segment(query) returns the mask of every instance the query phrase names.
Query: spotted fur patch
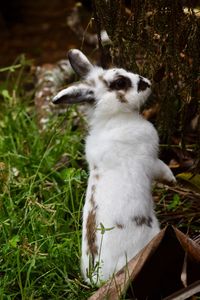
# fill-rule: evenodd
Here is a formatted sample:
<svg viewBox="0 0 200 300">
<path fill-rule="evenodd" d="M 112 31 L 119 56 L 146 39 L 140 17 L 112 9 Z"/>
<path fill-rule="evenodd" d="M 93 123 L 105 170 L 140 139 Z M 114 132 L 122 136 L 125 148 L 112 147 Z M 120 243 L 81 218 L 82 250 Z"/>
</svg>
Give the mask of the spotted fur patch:
<svg viewBox="0 0 200 300">
<path fill-rule="evenodd" d="M 109 88 L 111 90 L 117 90 L 117 91 L 121 90 L 126 91 L 130 88 L 132 87 L 132 83 L 130 79 L 131 78 L 126 77 L 126 76 L 119 75 L 110 83 Z"/>
<path fill-rule="evenodd" d="M 138 83 L 138 89 L 137 87 L 138 92 L 143 91 L 150 87 L 149 83 L 147 83 L 140 75 L 139 77 L 140 79 Z"/>
<path fill-rule="evenodd" d="M 94 194 L 96 190 L 96 186 L 94 185 L 92 185 L 91 190 L 93 194 Z"/>
<path fill-rule="evenodd" d="M 119 229 L 124 229 L 125 227 L 125 225 L 121 223 L 117 222 L 116 223 L 116 227 Z"/>
<path fill-rule="evenodd" d="M 98 248 L 96 242 L 96 226 L 97 228 L 96 219 L 96 211 L 98 207 L 95 202 L 95 198 L 96 186 L 94 183 L 91 187 L 91 198 L 90 196 L 91 209 L 89 212 L 87 219 L 86 226 L 86 237 L 88 245 L 87 254 L 88 255 L 91 257 L 91 262 L 94 267 L 94 261 L 95 257 L 98 253 Z M 93 167 L 93 170 L 97 171 L 97 167 L 95 164 Z"/>
<path fill-rule="evenodd" d="M 94 209 L 95 205 L 94 193 L 92 193 L 90 199 L 91 204 Z"/>
<path fill-rule="evenodd" d="M 147 225 L 145 226 L 152 227 L 152 223 L 153 221 L 151 217 L 149 215 L 148 217 L 144 216 L 135 216 L 131 218 L 132 222 L 133 222 L 138 226 Z"/>
<path fill-rule="evenodd" d="M 119 101 L 119 102 L 123 103 L 127 103 L 128 102 L 127 99 L 126 99 L 124 94 L 119 92 L 117 92 L 117 97 Z"/>
<path fill-rule="evenodd" d="M 93 177 L 95 180 L 99 180 L 100 176 L 98 172 L 98 168 L 95 164 L 92 169 L 92 170 L 94 173 L 93 172 Z M 94 189 L 93 185 L 92 187 L 92 191 Z"/>
<path fill-rule="evenodd" d="M 98 180 L 100 179 L 100 175 L 99 174 L 95 174 L 94 177 L 97 181 Z"/>
<path fill-rule="evenodd" d="M 92 258 L 92 262 L 94 265 L 94 261 L 95 257 L 98 253 L 98 248 L 96 244 L 96 213 L 95 209 L 92 209 L 89 213 L 87 218 L 86 229 L 86 233 L 88 245 L 88 251 L 90 254 Z"/>
<path fill-rule="evenodd" d="M 90 200 L 93 210 L 95 206 L 95 196 L 96 186 L 94 185 L 92 185 L 91 190 L 91 195 Z"/>
</svg>

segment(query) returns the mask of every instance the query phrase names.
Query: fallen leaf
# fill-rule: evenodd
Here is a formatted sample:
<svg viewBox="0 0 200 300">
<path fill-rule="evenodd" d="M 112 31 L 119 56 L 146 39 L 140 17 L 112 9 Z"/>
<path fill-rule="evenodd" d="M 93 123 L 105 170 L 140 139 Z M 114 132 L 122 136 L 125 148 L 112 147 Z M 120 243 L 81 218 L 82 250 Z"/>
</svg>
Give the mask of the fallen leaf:
<svg viewBox="0 0 200 300">
<path fill-rule="evenodd" d="M 93 295 L 88 300 L 101 300 L 105 299 L 110 300 L 119 300 L 123 295 L 123 299 L 152 300 L 160 300 L 184 288 L 181 278 L 185 257 L 185 253 L 187 253 L 187 285 L 190 285 L 194 282 L 200 279 L 200 246 L 193 241 L 173 226 L 167 226 L 135 257 L 109 281 L 103 286 Z"/>
<path fill-rule="evenodd" d="M 200 174 L 193 175 L 193 174 L 189 172 L 184 172 L 186 173 L 181 173 L 177 175 L 176 176 L 176 177 L 189 184 L 189 185 L 194 187 L 196 191 L 197 190 L 200 191 Z"/>
</svg>

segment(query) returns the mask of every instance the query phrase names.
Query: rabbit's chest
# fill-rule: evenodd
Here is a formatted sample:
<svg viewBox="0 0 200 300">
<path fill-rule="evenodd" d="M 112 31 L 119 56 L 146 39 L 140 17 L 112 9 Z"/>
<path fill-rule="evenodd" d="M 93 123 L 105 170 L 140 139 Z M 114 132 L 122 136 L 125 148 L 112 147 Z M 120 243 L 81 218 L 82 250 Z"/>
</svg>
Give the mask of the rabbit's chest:
<svg viewBox="0 0 200 300">
<path fill-rule="evenodd" d="M 158 142 L 156 137 L 154 137 L 155 133 L 154 128 L 150 126 L 150 131 L 147 125 L 147 131 L 143 130 L 139 130 L 133 126 L 131 127 L 125 127 L 113 129 L 103 129 L 99 131 L 94 131 L 87 137 L 85 151 L 87 160 L 90 166 L 93 165 L 101 165 L 106 168 L 111 168 L 117 165 L 126 164 L 126 162 L 135 161 L 139 160 L 142 167 L 144 161 L 139 158 L 148 157 L 149 160 L 157 154 Z"/>
<path fill-rule="evenodd" d="M 110 170 L 99 168 L 97 164 L 91 171 L 88 183 L 87 193 L 86 195 L 85 212 L 87 215 L 91 212 L 95 212 L 95 217 L 98 224 L 105 222 L 109 226 L 115 223 L 116 224 L 128 218 L 132 218 L 138 215 L 146 215 L 151 205 L 151 185 L 147 178 L 140 178 L 140 174 L 138 174 L 138 170 L 134 170 L 131 172 L 125 167 L 116 167 Z"/>
</svg>

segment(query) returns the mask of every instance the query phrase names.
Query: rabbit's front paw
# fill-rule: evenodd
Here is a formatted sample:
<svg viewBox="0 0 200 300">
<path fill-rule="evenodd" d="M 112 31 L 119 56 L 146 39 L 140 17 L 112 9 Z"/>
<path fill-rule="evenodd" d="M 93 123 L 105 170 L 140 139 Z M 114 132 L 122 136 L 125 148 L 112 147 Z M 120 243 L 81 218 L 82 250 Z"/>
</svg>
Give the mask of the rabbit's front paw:
<svg viewBox="0 0 200 300">
<path fill-rule="evenodd" d="M 175 177 L 172 172 L 169 168 L 169 166 L 165 173 L 163 177 L 162 179 L 161 177 L 161 180 L 162 182 L 167 184 L 170 185 L 175 185 L 176 183 L 177 182 Z"/>
</svg>

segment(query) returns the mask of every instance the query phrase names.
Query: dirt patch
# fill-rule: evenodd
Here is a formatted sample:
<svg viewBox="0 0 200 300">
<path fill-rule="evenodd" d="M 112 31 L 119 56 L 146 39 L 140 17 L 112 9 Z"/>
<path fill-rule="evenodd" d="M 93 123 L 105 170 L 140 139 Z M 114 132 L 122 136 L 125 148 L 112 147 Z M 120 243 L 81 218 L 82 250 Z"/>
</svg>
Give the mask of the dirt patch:
<svg viewBox="0 0 200 300">
<path fill-rule="evenodd" d="M 0 56 L 0 67 L 13 64 L 15 60 L 20 54 L 24 53 L 28 59 L 33 59 L 35 65 L 46 63 L 53 63 L 66 57 L 67 49 L 74 47 L 80 47 L 81 43 L 77 36 L 73 33 L 67 25 L 67 17 L 71 12 L 76 2 L 75 0 L 64 1 L 62 0 L 58 1 L 54 0 L 49 2 L 45 0 L 39 1 L 32 1 L 18 0 L 16 1 L 10 1 L 7 3 L 0 4 L 0 37 L 1 41 Z"/>
</svg>

